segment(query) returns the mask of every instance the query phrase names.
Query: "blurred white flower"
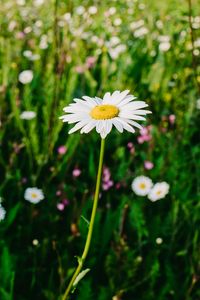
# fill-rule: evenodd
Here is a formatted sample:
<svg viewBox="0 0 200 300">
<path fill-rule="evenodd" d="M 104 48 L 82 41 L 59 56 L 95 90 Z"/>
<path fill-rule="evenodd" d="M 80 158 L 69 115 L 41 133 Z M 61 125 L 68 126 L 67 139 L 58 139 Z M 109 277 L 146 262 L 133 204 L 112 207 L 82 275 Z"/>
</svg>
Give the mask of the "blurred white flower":
<svg viewBox="0 0 200 300">
<path fill-rule="evenodd" d="M 33 78 L 33 72 L 30 70 L 24 70 L 26 71 L 22 71 L 19 75 L 19 81 L 23 84 L 27 84 L 31 82 Z"/>
<path fill-rule="evenodd" d="M 28 34 L 28 33 L 32 32 L 32 27 L 29 26 L 24 29 L 24 33 Z"/>
<path fill-rule="evenodd" d="M 97 7 L 95 6 L 90 6 L 88 10 L 89 14 L 91 14 L 92 15 L 97 13 Z"/>
<path fill-rule="evenodd" d="M 39 241 L 36 239 L 35 238 L 32 242 L 32 243 L 34 246 L 38 246 L 39 245 Z"/>
<path fill-rule="evenodd" d="M 197 98 L 196 104 L 196 108 L 199 109 L 200 109 L 200 97 L 198 100 Z"/>
<path fill-rule="evenodd" d="M 71 14 L 70 13 L 66 13 L 63 15 L 63 19 L 68 22 L 69 21 L 71 20 Z"/>
<path fill-rule="evenodd" d="M 133 30 L 137 29 L 144 25 L 144 20 L 138 20 L 140 21 L 132 22 L 130 25 L 130 29 Z"/>
<path fill-rule="evenodd" d="M 136 195 L 142 196 L 146 196 L 150 191 L 153 185 L 152 181 L 149 177 L 143 176 L 137 176 L 133 181 L 131 186 L 133 191 L 134 191 Z"/>
<path fill-rule="evenodd" d="M 106 41 L 106 45 L 107 47 L 111 47 L 115 46 L 120 43 L 120 41 L 119 37 L 115 36 L 111 37 L 111 38 L 107 43 Z"/>
<path fill-rule="evenodd" d="M 117 47 L 109 49 L 109 53 L 112 59 L 117 59 L 121 53 L 125 52 L 126 50 L 126 45 L 120 44 L 122 45 L 118 45 Z"/>
<path fill-rule="evenodd" d="M 34 0 L 34 4 L 35 6 L 39 6 L 43 4 L 44 2 L 44 0 Z"/>
<path fill-rule="evenodd" d="M 25 50 L 23 53 L 24 56 L 28 58 L 30 58 L 32 55 L 32 51 L 30 50 Z"/>
<path fill-rule="evenodd" d="M 114 23 L 115 26 L 117 26 L 121 25 L 122 21 L 120 18 L 116 18 L 118 19 L 115 19 L 113 23 Z"/>
<path fill-rule="evenodd" d="M 40 40 L 39 47 L 40 49 L 44 49 L 48 48 L 48 39 L 47 35 L 42 35 Z"/>
<path fill-rule="evenodd" d="M 167 35 L 159 35 L 161 36 L 157 36 L 159 37 L 157 38 L 160 43 L 169 42 L 170 41 L 170 37 Z"/>
<path fill-rule="evenodd" d="M 31 188 L 27 188 L 25 191 L 24 196 L 25 200 L 29 201 L 31 203 L 36 204 L 40 202 L 40 201 L 44 199 L 44 195 L 42 190 L 35 187 Z"/>
<path fill-rule="evenodd" d="M 40 28 L 41 27 L 43 26 L 43 21 L 42 20 L 38 20 L 35 22 L 35 26 Z"/>
<path fill-rule="evenodd" d="M 81 15 L 85 12 L 85 8 L 82 6 L 78 6 L 75 11 L 77 13 L 75 14 Z"/>
<path fill-rule="evenodd" d="M 163 239 L 159 237 L 157 238 L 156 239 L 156 244 L 158 244 L 159 245 L 163 243 Z"/>
<path fill-rule="evenodd" d="M 82 133 L 88 133 L 96 127 L 96 132 L 100 134 L 102 139 L 106 138 L 106 136 L 111 132 L 113 125 L 121 134 L 125 130 L 134 133 L 135 129 L 132 127 L 143 128 L 134 120 L 145 120 L 144 116 L 151 112 L 143 109 L 148 106 L 144 101 L 131 101 L 137 98 L 129 94 L 129 90 L 122 91 L 124 92 L 116 91 L 112 93 L 107 92 L 102 99 L 98 97 L 94 97 L 82 96 L 83 100 L 75 98 L 73 103 L 67 106 L 63 109 L 67 114 L 60 117 L 64 122 L 68 122 L 69 124 L 78 123 L 69 131 L 69 135 L 70 134 L 78 130 Z"/>
<path fill-rule="evenodd" d="M 109 13 L 110 15 L 114 15 L 116 12 L 116 8 L 114 7 L 110 7 L 109 9 Z"/>
<path fill-rule="evenodd" d="M 38 54 L 33 54 L 32 51 L 28 50 L 25 50 L 23 53 L 23 55 L 27 58 L 32 61 L 36 61 L 36 60 L 40 59 L 40 55 Z"/>
<path fill-rule="evenodd" d="M 193 53 L 195 56 L 199 56 L 200 52 L 200 50 L 199 49 L 195 49 L 194 48 Z"/>
<path fill-rule="evenodd" d="M 36 117 L 36 113 L 33 111 L 24 111 L 20 114 L 20 118 L 26 120 L 30 120 Z"/>
<path fill-rule="evenodd" d="M 200 46 L 200 38 L 198 38 L 198 39 L 194 41 L 194 47 L 199 48 Z"/>
<path fill-rule="evenodd" d="M 147 34 L 149 31 L 146 27 L 142 27 L 138 29 L 134 32 L 134 37 L 139 38 L 137 37 L 141 37 Z"/>
<path fill-rule="evenodd" d="M 165 182 L 159 182 L 161 183 L 156 183 L 153 187 L 148 195 L 149 200 L 153 202 L 154 202 L 163 198 L 168 194 L 169 190 L 169 184 Z"/>
<path fill-rule="evenodd" d="M 6 215 L 6 211 L 2 205 L 0 203 L 0 221 L 4 220 Z"/>
<path fill-rule="evenodd" d="M 8 30 L 11 32 L 16 28 L 17 24 L 17 22 L 13 20 L 9 23 L 8 28 Z"/>
<path fill-rule="evenodd" d="M 159 50 L 163 52 L 167 52 L 170 48 L 171 46 L 170 42 L 161 42 L 159 45 Z"/>
<path fill-rule="evenodd" d="M 161 20 L 157 20 L 156 23 L 157 28 L 162 29 L 163 27 L 163 22 Z"/>
<path fill-rule="evenodd" d="M 19 5 L 23 5 L 21 6 L 25 5 L 25 0 L 16 0 L 16 3 Z"/>
</svg>

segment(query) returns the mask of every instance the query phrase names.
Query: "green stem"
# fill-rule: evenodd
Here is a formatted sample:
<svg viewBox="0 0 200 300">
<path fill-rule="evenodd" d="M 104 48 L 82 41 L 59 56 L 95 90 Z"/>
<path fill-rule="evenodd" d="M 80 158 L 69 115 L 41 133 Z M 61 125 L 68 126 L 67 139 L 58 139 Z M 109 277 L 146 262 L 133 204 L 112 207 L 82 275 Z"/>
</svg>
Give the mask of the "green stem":
<svg viewBox="0 0 200 300">
<path fill-rule="evenodd" d="M 99 194 L 101 181 L 101 177 L 103 164 L 104 153 L 105 145 L 105 139 L 101 139 L 101 144 L 99 162 L 97 177 L 95 192 L 91 217 L 90 221 L 89 228 L 85 245 L 81 258 L 78 261 L 78 265 L 70 282 L 62 298 L 62 300 L 66 300 L 68 297 L 72 287 L 76 278 L 79 274 L 83 266 L 85 260 L 89 251 L 90 246 L 91 242 L 94 224 L 96 212 L 98 204 Z"/>
</svg>

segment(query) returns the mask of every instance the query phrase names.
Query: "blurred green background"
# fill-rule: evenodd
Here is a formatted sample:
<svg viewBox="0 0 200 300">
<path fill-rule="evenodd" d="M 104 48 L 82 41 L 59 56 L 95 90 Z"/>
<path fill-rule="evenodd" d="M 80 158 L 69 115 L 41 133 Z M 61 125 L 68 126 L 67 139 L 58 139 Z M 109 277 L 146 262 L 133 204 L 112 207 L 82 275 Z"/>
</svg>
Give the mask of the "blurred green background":
<svg viewBox="0 0 200 300">
<path fill-rule="evenodd" d="M 71 298 L 79 300 L 139 300 L 184 300 L 200 300 L 200 238 L 199 234 L 200 218 L 199 149 L 200 107 L 200 34 L 200 6 L 198 1 L 176 0 L 160 1 L 112 0 L 92 1 L 2 0 L 0 15 L 0 187 L 1 206 L 6 212 L 0 223 L 0 300 L 6 300 L 59 299 L 70 279 L 77 262 L 75 256 L 81 254 L 87 233 L 87 225 L 83 219 L 90 217 L 99 153 L 100 139 L 96 132 L 86 135 L 68 135 L 69 126 L 58 119 L 62 113 L 62 108 L 72 102 L 73 98 L 85 95 L 102 97 L 105 92 L 128 89 L 139 99 L 147 102 L 152 113 L 143 125 L 150 126 L 151 133 L 148 141 L 141 141 L 139 129 L 134 135 L 128 133 L 120 134 L 113 130 L 106 140 L 105 169 L 110 175 L 111 186 L 102 189 L 91 249 L 86 264 L 91 270 L 80 283 Z M 130 187 L 133 180 L 138 175 L 148 176 L 155 182 L 166 181 L 171 187 L 165 199 L 152 203 L 147 198 L 135 195 Z M 24 200 L 24 193 L 27 187 L 37 187 L 43 191 L 45 199 L 34 205 Z M 24 119 L 22 112 L 31 111 L 36 115 L 31 119 Z M 147 168 L 144 162 L 152 162 L 152 168 Z"/>
</svg>

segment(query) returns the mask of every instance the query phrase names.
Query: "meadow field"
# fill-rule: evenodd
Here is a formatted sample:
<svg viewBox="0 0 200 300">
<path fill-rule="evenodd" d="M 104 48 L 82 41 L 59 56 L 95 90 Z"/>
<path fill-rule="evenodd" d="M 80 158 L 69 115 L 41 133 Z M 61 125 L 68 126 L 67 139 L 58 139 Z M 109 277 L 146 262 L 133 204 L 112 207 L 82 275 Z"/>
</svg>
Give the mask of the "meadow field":
<svg viewBox="0 0 200 300">
<path fill-rule="evenodd" d="M 2 0 L 0 7 L 0 300 L 61 300 L 77 264 L 77 258 L 81 255 L 87 235 L 95 188 L 101 139 L 95 129 L 88 134 L 68 133 L 72 125 L 62 122 L 63 108 L 72 103 L 74 98 L 80 99 L 84 96 L 104 98 L 105 93 L 128 90 L 140 101 L 145 101 L 152 113 L 147 115 L 145 121 L 138 121 L 143 128 L 135 128 L 135 133 L 127 132 L 120 133 L 114 127 L 106 138 L 100 196 L 95 220 L 91 246 L 83 269 L 91 269 L 78 283 L 69 300 L 200 300 L 200 294 L 200 119 L 200 3 L 196 0 L 168 0 L 164 1 L 148 0 L 16 0 Z"/>
</svg>

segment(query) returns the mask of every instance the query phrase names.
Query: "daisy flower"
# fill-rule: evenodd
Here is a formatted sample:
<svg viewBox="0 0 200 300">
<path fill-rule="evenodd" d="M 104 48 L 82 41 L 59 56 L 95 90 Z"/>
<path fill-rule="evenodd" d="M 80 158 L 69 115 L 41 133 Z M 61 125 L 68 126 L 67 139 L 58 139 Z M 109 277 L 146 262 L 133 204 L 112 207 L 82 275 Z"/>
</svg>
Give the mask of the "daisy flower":
<svg viewBox="0 0 200 300">
<path fill-rule="evenodd" d="M 27 84 L 31 82 L 33 78 L 33 72 L 30 70 L 25 70 L 20 73 L 18 78 L 21 83 L 23 84 Z"/>
<path fill-rule="evenodd" d="M 67 114 L 60 117 L 64 122 L 68 122 L 70 124 L 77 123 L 69 132 L 70 134 L 80 129 L 80 133 L 87 133 L 95 128 L 100 135 L 102 139 L 105 139 L 107 135 L 111 132 L 113 125 L 121 134 L 124 129 L 134 134 L 135 130 L 134 127 L 141 129 L 141 125 L 135 121 L 141 121 L 145 120 L 145 115 L 152 112 L 143 109 L 148 106 L 144 101 L 132 101 L 136 99 L 133 95 L 129 95 L 129 90 L 122 91 L 124 92 L 116 91 L 112 93 L 107 92 L 102 99 L 97 97 L 92 97 L 84 96 L 80 99 L 75 98 L 73 103 L 67 106 L 63 109 Z"/>
<path fill-rule="evenodd" d="M 153 185 L 152 180 L 149 178 L 145 176 L 137 176 L 133 181 L 131 186 L 133 191 L 134 191 L 136 195 L 143 196 L 147 196 L 150 191 Z"/>
<path fill-rule="evenodd" d="M 0 221 L 4 220 L 5 219 L 6 211 L 2 205 L 0 203 Z"/>
<path fill-rule="evenodd" d="M 33 111 L 23 111 L 20 115 L 20 119 L 29 120 L 30 120 L 36 117 L 36 113 Z"/>
<path fill-rule="evenodd" d="M 163 198 L 168 194 L 169 190 L 169 184 L 165 182 L 159 182 L 161 183 L 156 183 L 153 187 L 148 195 L 149 200 L 153 202 L 154 202 Z"/>
<path fill-rule="evenodd" d="M 40 201 L 44 199 L 44 195 L 42 190 L 35 187 L 31 188 L 27 188 L 25 191 L 24 196 L 25 200 L 26 200 L 34 204 L 36 204 L 40 202 Z"/>
</svg>

